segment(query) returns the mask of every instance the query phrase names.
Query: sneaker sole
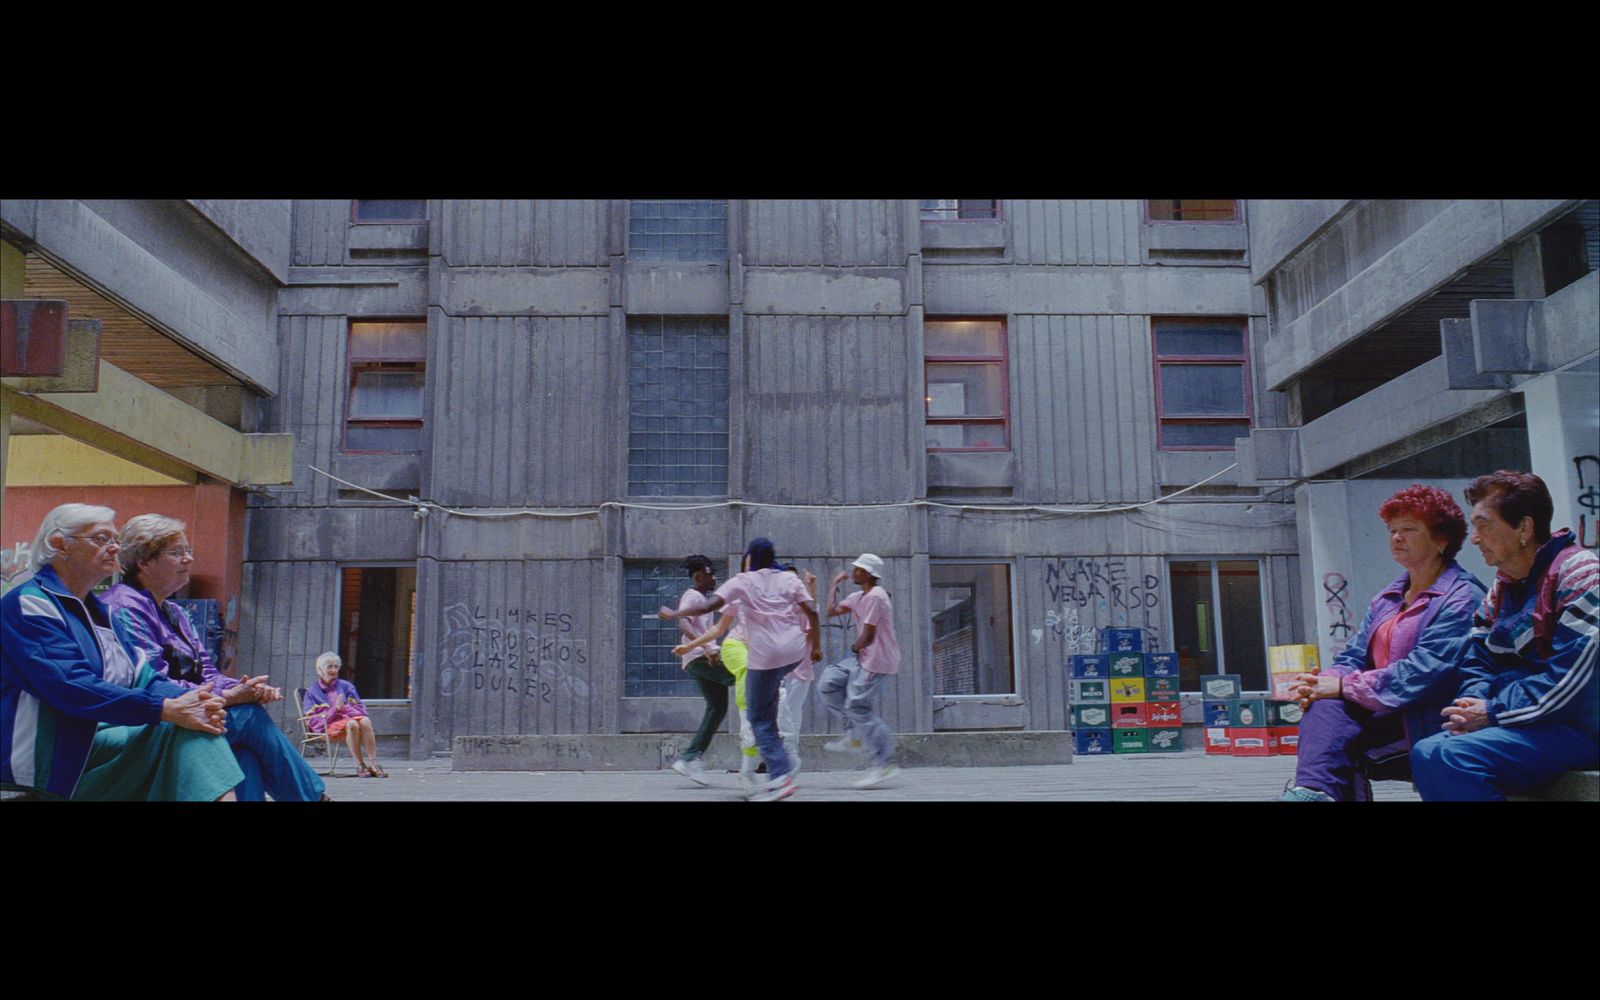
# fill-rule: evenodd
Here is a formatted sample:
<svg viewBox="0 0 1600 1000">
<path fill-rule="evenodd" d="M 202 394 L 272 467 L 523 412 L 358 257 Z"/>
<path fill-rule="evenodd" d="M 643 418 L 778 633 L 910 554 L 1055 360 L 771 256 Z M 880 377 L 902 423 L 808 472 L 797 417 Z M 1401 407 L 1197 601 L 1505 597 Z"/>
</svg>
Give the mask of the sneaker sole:
<svg viewBox="0 0 1600 1000">
<path fill-rule="evenodd" d="M 701 786 L 709 786 L 711 783 L 710 779 L 702 775 L 697 775 L 685 769 L 681 769 L 674 765 L 671 769 L 676 773 Z"/>
<path fill-rule="evenodd" d="M 791 783 L 783 788 L 772 792 L 763 792 L 750 797 L 749 801 L 759 802 L 776 801 L 784 799 L 793 795 L 798 787 Z"/>
</svg>

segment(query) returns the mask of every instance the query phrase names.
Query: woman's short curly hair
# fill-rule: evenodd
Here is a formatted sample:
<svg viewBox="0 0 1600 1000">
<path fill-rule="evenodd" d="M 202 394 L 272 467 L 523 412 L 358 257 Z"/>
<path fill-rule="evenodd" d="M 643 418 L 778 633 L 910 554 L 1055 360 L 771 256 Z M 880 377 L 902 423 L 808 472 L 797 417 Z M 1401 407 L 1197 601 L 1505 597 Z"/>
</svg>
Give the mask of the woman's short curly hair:
<svg viewBox="0 0 1600 1000">
<path fill-rule="evenodd" d="M 1423 522 L 1435 540 L 1444 543 L 1443 559 L 1448 562 L 1458 554 L 1467 535 L 1467 524 L 1461 509 L 1447 491 L 1418 483 L 1394 493 L 1379 509 L 1379 517 L 1386 522 L 1399 517 L 1413 517 Z"/>
<path fill-rule="evenodd" d="M 122 568 L 124 581 L 137 588 L 143 588 L 139 572 L 139 565 L 158 556 L 167 545 L 185 533 L 186 525 L 183 521 L 158 514 L 145 514 L 130 518 L 123 527 L 120 539 L 119 561 Z"/>
<path fill-rule="evenodd" d="M 1492 498 L 1502 521 L 1516 528 L 1525 516 L 1533 518 L 1533 540 L 1542 544 L 1550 538 L 1555 506 L 1547 486 L 1541 478 L 1533 474 L 1511 470 L 1500 470 L 1478 477 L 1465 489 L 1465 498 L 1473 505 Z"/>
</svg>

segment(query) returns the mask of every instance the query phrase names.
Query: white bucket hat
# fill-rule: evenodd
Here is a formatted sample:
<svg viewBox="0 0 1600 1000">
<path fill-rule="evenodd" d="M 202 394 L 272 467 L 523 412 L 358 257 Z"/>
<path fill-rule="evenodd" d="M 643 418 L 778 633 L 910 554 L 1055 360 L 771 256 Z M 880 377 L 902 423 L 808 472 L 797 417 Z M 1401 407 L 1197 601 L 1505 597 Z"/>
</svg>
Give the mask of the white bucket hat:
<svg viewBox="0 0 1600 1000">
<path fill-rule="evenodd" d="M 881 583 L 884 577 L 884 561 L 878 556 L 871 553 L 864 553 L 851 565 L 861 568 L 870 574 Z"/>
</svg>

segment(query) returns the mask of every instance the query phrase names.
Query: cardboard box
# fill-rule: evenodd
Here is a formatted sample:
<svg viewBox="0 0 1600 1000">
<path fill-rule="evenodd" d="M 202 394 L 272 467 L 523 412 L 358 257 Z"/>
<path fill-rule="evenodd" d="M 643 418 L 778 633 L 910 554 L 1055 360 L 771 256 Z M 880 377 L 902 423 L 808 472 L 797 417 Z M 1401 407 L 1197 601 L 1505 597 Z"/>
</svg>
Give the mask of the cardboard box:
<svg viewBox="0 0 1600 1000">
<path fill-rule="evenodd" d="M 1314 645 L 1282 645 L 1269 647 L 1269 671 L 1273 674 L 1309 672 L 1320 666 L 1319 660 L 1318 647 Z"/>
<path fill-rule="evenodd" d="M 1114 748 L 1114 753 L 1144 753 L 1149 752 L 1149 745 L 1148 730 L 1140 728 L 1118 729 L 1113 732 Z"/>
<path fill-rule="evenodd" d="M 1269 739 L 1274 755 L 1297 755 L 1298 749 L 1298 727 L 1269 727 Z"/>
<path fill-rule="evenodd" d="M 1112 753 L 1114 745 L 1112 729 L 1082 729 L 1075 732 L 1076 753 L 1082 755 L 1107 755 Z"/>
<path fill-rule="evenodd" d="M 1145 677 L 1169 677 L 1175 679 L 1179 677 L 1179 658 L 1177 652 L 1145 652 Z"/>
<path fill-rule="evenodd" d="M 1232 744 L 1231 755 L 1237 757 L 1266 757 L 1272 755 L 1272 748 L 1270 744 L 1270 730 L 1265 727 L 1229 727 L 1228 736 Z"/>
<path fill-rule="evenodd" d="M 1203 704 L 1203 724 L 1208 727 L 1226 727 L 1232 725 L 1234 701 L 1217 701 L 1205 700 Z"/>
<path fill-rule="evenodd" d="M 1108 628 L 1100 630 L 1097 649 L 1102 652 L 1143 652 L 1143 633 L 1141 629 L 1131 628 Z"/>
<path fill-rule="evenodd" d="M 1240 675 L 1218 674 L 1207 674 L 1200 677 L 1201 691 L 1205 700 L 1218 701 L 1239 699 L 1242 695 L 1242 683 Z"/>
<path fill-rule="evenodd" d="M 1075 679 L 1105 679 L 1109 677 L 1108 656 L 1099 654 L 1091 655 L 1074 655 L 1069 658 L 1069 666 L 1070 676 Z"/>
<path fill-rule="evenodd" d="M 1146 701 L 1180 701 L 1179 679 L 1175 677 L 1152 677 L 1147 675 L 1145 679 Z"/>
<path fill-rule="evenodd" d="M 1114 678 L 1121 677 L 1143 677 L 1144 669 L 1144 658 L 1142 653 L 1136 652 L 1119 652 L 1109 654 L 1109 676 Z"/>
<path fill-rule="evenodd" d="M 1273 727 L 1298 726 L 1303 718 L 1304 713 L 1297 702 L 1266 702 L 1266 726 Z"/>
<path fill-rule="evenodd" d="M 1264 728 L 1268 726 L 1266 704 L 1264 699 L 1244 699 L 1231 702 L 1230 719 L 1230 726 L 1236 728 Z"/>
<path fill-rule="evenodd" d="M 1204 728 L 1205 744 L 1205 752 L 1209 755 L 1230 755 L 1232 744 L 1228 729 L 1224 727 Z"/>
<path fill-rule="evenodd" d="M 1069 695 L 1071 703 L 1109 703 L 1110 699 L 1107 681 L 1103 680 L 1075 680 L 1069 682 Z"/>
<path fill-rule="evenodd" d="M 1114 704 L 1119 703 L 1142 702 L 1146 701 L 1145 685 L 1142 677 L 1116 678 L 1111 680 L 1108 685 L 1110 690 L 1110 701 Z"/>
<path fill-rule="evenodd" d="M 1182 728 L 1181 702 L 1173 701 L 1169 702 L 1146 702 L 1148 725 L 1152 728 Z"/>
<path fill-rule="evenodd" d="M 1071 726 L 1074 730 L 1109 729 L 1112 725 L 1112 706 L 1108 703 L 1072 705 L 1070 710 Z"/>
<path fill-rule="evenodd" d="M 1112 707 L 1112 719 L 1111 726 L 1116 729 L 1129 728 L 1148 728 L 1148 715 L 1145 703 L 1114 703 Z"/>
<path fill-rule="evenodd" d="M 1183 751 L 1182 728 L 1165 728 L 1157 729 L 1153 728 L 1148 731 L 1149 747 L 1148 753 L 1176 753 Z"/>
</svg>

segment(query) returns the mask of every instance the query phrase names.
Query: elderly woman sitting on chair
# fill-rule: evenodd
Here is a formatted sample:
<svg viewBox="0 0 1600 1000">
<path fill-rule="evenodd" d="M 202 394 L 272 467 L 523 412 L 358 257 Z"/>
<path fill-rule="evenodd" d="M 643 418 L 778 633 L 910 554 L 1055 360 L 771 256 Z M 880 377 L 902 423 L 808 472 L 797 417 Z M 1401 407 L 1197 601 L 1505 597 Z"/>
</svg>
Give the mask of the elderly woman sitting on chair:
<svg viewBox="0 0 1600 1000">
<path fill-rule="evenodd" d="M 318 657 L 315 664 L 318 681 L 306 689 L 302 706 L 310 731 L 327 733 L 330 739 L 344 738 L 358 765 L 358 776 L 387 778 L 389 773 L 377 763 L 375 731 L 354 685 L 338 677 L 342 663 L 337 653 L 325 652 Z"/>
</svg>

